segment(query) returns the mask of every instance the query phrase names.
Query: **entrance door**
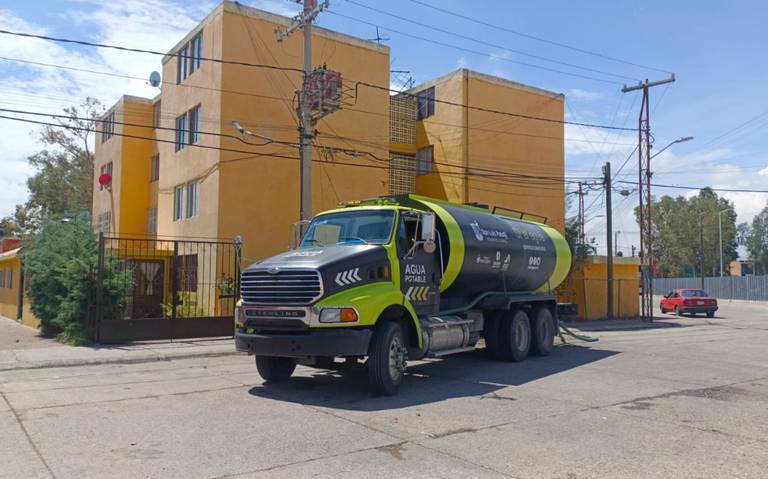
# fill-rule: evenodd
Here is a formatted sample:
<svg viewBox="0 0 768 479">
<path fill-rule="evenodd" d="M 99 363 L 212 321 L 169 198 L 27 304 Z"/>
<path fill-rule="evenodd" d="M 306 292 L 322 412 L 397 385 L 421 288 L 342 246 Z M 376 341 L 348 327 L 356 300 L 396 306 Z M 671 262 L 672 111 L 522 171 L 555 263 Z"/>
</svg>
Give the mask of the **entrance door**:
<svg viewBox="0 0 768 479">
<path fill-rule="evenodd" d="M 162 260 L 131 260 L 134 275 L 133 292 L 131 299 L 132 304 L 131 319 L 142 318 L 159 318 L 163 317 L 163 311 L 162 306 L 164 294 L 164 264 Z"/>
<path fill-rule="evenodd" d="M 397 245 L 400 268 L 400 279 L 401 289 L 403 293 L 413 306 L 417 314 L 422 315 L 436 313 L 439 308 L 439 287 L 441 279 L 441 271 L 437 252 L 429 253 L 424 250 L 423 244 L 418 241 L 420 237 L 421 215 L 417 213 L 401 213 L 398 228 Z"/>
</svg>

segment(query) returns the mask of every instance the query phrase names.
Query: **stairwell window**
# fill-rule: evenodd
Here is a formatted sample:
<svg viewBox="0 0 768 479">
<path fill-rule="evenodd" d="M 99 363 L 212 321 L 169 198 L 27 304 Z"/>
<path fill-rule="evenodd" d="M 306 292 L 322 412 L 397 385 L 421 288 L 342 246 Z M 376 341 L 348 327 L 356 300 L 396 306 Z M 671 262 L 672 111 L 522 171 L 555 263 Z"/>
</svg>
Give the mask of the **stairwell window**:
<svg viewBox="0 0 768 479">
<path fill-rule="evenodd" d="M 179 185 L 174 188 L 174 199 L 173 216 L 173 220 L 177 221 L 183 218 L 184 205 L 184 185 Z"/>
<path fill-rule="evenodd" d="M 434 172 L 433 167 L 434 164 L 433 159 L 433 146 L 428 147 L 417 150 L 416 159 L 416 175 L 425 175 L 430 174 Z"/>
<path fill-rule="evenodd" d="M 187 115 L 186 113 L 176 118 L 175 133 L 175 150 L 179 151 L 185 147 L 187 143 L 187 136 L 186 132 L 187 122 Z"/>
<path fill-rule="evenodd" d="M 199 69 L 201 65 L 202 51 L 203 41 L 202 32 L 200 32 L 191 40 L 190 45 L 190 74 Z"/>
<path fill-rule="evenodd" d="M 113 162 L 108 162 L 100 167 L 100 175 L 107 174 L 111 177 L 112 177 L 113 166 Z M 103 190 L 108 189 L 108 186 L 103 185 L 99 183 L 99 187 L 100 191 Z"/>
<path fill-rule="evenodd" d="M 189 50 L 188 45 L 184 45 L 177 53 L 177 84 L 183 82 L 188 76 L 188 64 Z"/>
<path fill-rule="evenodd" d="M 105 116 L 104 116 L 101 122 L 101 142 L 103 143 L 108 140 L 114 135 L 115 121 L 115 115 L 114 110 Z"/>
<path fill-rule="evenodd" d="M 150 182 L 154 182 L 159 180 L 160 155 L 156 153 L 151 159 Z"/>
<path fill-rule="evenodd" d="M 434 86 L 417 94 L 417 120 L 422 120 L 435 114 L 435 91 Z"/>
<path fill-rule="evenodd" d="M 197 216 L 199 208 L 199 198 L 200 184 L 199 179 L 195 181 L 191 182 L 186 185 L 186 217 L 191 218 Z"/>
<path fill-rule="evenodd" d="M 201 106 L 199 105 L 189 111 L 187 115 L 188 116 L 189 126 L 188 130 L 189 132 L 188 136 L 189 136 L 188 140 L 189 144 L 194 144 L 198 142 L 200 138 L 200 114 Z"/>
</svg>

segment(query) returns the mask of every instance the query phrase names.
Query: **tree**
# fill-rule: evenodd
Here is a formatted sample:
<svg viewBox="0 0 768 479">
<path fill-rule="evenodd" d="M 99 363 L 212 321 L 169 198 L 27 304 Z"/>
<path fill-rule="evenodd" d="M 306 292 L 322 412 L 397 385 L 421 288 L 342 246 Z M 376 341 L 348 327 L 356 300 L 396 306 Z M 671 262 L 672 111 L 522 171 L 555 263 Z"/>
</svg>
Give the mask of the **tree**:
<svg viewBox="0 0 768 479">
<path fill-rule="evenodd" d="M 652 204 L 653 226 L 652 234 L 655 270 L 658 276 L 702 276 L 702 262 L 704 276 L 719 276 L 720 264 L 720 241 L 718 215 L 722 216 L 722 230 L 723 264 L 727 264 L 737 257 L 736 226 L 736 214 L 732 203 L 724 198 L 720 198 L 712 189 L 706 188 L 700 191 L 698 195 L 690 198 L 664 196 Z M 647 244 L 648 237 L 644 234 L 644 240 Z M 635 209 L 636 218 L 639 212 Z"/>
<path fill-rule="evenodd" d="M 37 140 L 43 145 L 43 149 L 32 155 L 27 160 L 36 173 L 26 181 L 30 195 L 28 201 L 22 205 L 17 205 L 14 215 L 3 219 L 7 226 L 13 223 L 16 233 L 32 233 L 38 230 L 42 224 L 51 218 L 91 211 L 94 157 L 90 145 L 97 118 L 104 110 L 100 102 L 92 98 L 87 98 L 81 105 L 68 107 L 63 110 L 66 117 L 57 119 L 60 127 L 47 126 L 42 129 Z"/>
<path fill-rule="evenodd" d="M 754 262 L 756 273 L 764 274 L 768 269 L 768 203 L 762 211 L 754 217 L 750 228 L 746 237 L 746 245 L 750 260 Z"/>
<path fill-rule="evenodd" d="M 81 218 L 47 222 L 29 244 L 25 246 L 22 255 L 26 273 L 30 274 L 28 285 L 32 311 L 41 321 L 44 334 L 56 336 L 61 341 L 76 344 L 88 343 L 90 336 L 87 327 L 89 304 L 92 292 L 96 290 L 96 276 L 98 257 L 98 241 L 89 221 Z M 104 262 L 103 280 L 101 289 L 104 317 L 108 319 L 118 318 L 123 308 L 124 294 L 131 285 L 119 278 L 117 260 L 107 255 Z"/>
</svg>

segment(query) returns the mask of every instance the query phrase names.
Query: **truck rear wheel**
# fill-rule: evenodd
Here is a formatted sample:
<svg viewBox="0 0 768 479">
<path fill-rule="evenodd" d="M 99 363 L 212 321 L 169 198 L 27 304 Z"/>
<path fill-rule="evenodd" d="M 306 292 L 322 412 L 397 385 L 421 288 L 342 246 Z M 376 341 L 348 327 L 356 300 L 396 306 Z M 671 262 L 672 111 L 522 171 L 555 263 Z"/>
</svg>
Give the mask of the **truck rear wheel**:
<svg viewBox="0 0 768 479">
<path fill-rule="evenodd" d="M 499 329 L 500 348 L 501 359 L 518 362 L 524 360 L 528 355 L 531 342 L 531 331 L 530 322 L 527 314 L 521 310 L 510 312 L 511 317 L 501 320 L 501 325 Z"/>
<path fill-rule="evenodd" d="M 549 308 L 541 307 L 534 311 L 531 327 L 532 336 L 530 348 L 531 354 L 539 356 L 545 356 L 550 354 L 554 348 L 554 339 L 556 332 L 556 328 L 553 316 Z"/>
<path fill-rule="evenodd" d="M 393 395 L 397 393 L 403 379 L 407 356 L 407 350 L 402 330 L 398 323 L 391 321 L 379 322 L 374 332 L 369 349 L 368 366 L 369 381 L 372 388 L 376 393 L 387 395 Z"/>
<path fill-rule="evenodd" d="M 287 380 L 291 376 L 295 369 L 296 363 L 294 359 L 290 358 L 267 356 L 256 356 L 255 359 L 258 372 L 263 379 L 268 382 L 281 382 Z"/>
</svg>

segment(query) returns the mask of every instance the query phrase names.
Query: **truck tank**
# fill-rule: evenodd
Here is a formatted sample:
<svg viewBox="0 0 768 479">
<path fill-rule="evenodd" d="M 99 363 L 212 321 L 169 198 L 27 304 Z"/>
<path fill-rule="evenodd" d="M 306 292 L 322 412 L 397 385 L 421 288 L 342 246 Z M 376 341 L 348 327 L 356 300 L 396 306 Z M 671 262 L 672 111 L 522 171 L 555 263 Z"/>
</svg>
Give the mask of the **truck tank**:
<svg viewBox="0 0 768 479">
<path fill-rule="evenodd" d="M 557 230 L 542 223 L 495 214 L 483 208 L 455 204 L 409 194 L 406 198 L 399 198 L 401 204 L 409 204 L 413 207 L 434 212 L 438 218 L 437 229 L 440 236 L 440 251 L 443 257 L 444 275 L 441 285 L 441 309 L 463 306 L 485 292 L 505 292 L 516 293 L 549 292 L 558 286 L 566 277 L 571 265 L 571 252 L 566 240 Z"/>
</svg>

